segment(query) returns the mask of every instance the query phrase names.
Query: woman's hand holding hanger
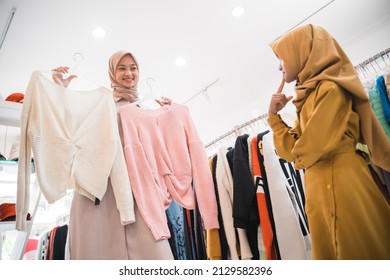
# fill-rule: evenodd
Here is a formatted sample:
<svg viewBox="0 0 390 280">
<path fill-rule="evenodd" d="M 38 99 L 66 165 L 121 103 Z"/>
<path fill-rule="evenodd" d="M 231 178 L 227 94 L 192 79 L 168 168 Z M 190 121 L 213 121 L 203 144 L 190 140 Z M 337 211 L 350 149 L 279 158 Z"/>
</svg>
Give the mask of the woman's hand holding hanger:
<svg viewBox="0 0 390 280">
<path fill-rule="evenodd" d="M 161 106 L 167 105 L 171 105 L 172 101 L 171 99 L 164 96 L 160 96 L 162 97 L 159 99 L 155 99 L 156 102 Z"/>
<path fill-rule="evenodd" d="M 73 75 L 68 75 L 70 76 L 66 78 L 65 79 L 63 75 L 68 73 L 68 72 L 70 68 L 66 66 L 62 66 L 51 70 L 53 71 L 52 77 L 54 82 L 66 88 L 68 86 L 72 79 L 77 77 L 77 75 L 71 74 Z"/>
</svg>

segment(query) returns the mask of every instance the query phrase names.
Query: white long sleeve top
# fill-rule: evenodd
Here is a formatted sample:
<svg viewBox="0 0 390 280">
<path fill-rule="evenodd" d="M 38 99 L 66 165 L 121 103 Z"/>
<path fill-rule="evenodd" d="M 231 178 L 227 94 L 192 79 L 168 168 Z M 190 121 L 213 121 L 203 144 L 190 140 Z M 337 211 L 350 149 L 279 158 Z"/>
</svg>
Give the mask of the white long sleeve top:
<svg viewBox="0 0 390 280">
<path fill-rule="evenodd" d="M 87 91 L 76 91 L 65 88 L 54 83 L 41 72 L 33 71 L 25 96 L 21 117 L 21 133 L 17 189 L 17 207 L 16 230 L 26 230 L 26 222 L 25 218 L 29 208 L 29 196 L 31 151 L 33 152 L 37 179 L 42 193 L 48 202 L 52 203 L 63 197 L 68 189 L 73 189 L 91 199 L 92 204 L 96 197 L 101 200 L 106 191 L 108 179 L 111 181 L 122 224 L 124 225 L 135 221 L 134 210 L 134 203 L 118 129 L 116 109 L 111 90 L 103 87 Z"/>
</svg>

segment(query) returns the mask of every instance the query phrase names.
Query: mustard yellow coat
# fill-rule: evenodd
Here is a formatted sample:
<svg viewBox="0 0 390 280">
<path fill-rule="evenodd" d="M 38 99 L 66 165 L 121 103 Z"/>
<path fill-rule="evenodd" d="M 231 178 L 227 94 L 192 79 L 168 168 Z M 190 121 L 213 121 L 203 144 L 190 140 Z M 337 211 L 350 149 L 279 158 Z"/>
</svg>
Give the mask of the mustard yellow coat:
<svg viewBox="0 0 390 280">
<path fill-rule="evenodd" d="M 295 164 L 296 169 L 305 169 L 305 181 L 306 209 L 312 241 L 312 259 L 390 259 L 390 207 L 375 183 L 366 162 L 361 155 L 354 151 L 359 137 L 359 116 L 352 109 L 352 97 L 335 83 L 330 81 L 322 81 L 315 90 L 309 96 L 302 107 L 297 121 L 293 128 L 288 127 L 278 115 L 270 116 L 268 121 L 274 133 L 274 142 L 278 155 Z"/>
</svg>

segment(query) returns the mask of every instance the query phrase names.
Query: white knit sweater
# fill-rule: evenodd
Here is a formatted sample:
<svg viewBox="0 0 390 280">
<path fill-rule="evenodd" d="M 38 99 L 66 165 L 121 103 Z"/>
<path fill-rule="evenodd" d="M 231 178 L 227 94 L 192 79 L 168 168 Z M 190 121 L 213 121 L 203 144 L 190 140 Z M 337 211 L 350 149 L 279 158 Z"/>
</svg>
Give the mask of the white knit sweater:
<svg viewBox="0 0 390 280">
<path fill-rule="evenodd" d="M 134 204 L 119 134 L 115 104 L 110 90 L 103 88 L 87 91 L 80 91 L 70 90 L 54 83 L 40 72 L 33 71 L 25 96 L 21 118 L 21 137 L 19 157 L 17 192 L 17 211 L 16 230 L 26 230 L 26 224 L 25 218 L 29 207 L 29 196 L 31 149 L 33 152 L 37 178 L 43 195 L 50 204 L 63 197 L 68 189 L 73 189 L 91 199 L 92 204 L 96 197 L 101 200 L 105 193 L 109 177 L 111 181 L 122 224 L 134 223 Z"/>
</svg>

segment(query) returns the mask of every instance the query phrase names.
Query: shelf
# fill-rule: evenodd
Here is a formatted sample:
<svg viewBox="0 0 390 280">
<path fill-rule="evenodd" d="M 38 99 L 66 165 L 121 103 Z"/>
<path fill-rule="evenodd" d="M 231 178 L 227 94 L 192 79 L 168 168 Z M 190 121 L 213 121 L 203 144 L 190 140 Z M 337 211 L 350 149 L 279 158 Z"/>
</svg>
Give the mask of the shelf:
<svg viewBox="0 0 390 280">
<path fill-rule="evenodd" d="M 16 230 L 15 225 L 16 227 L 16 222 L 14 221 L 8 221 L 4 222 L 0 222 L 0 232 L 3 231 L 9 231 Z M 27 225 L 28 227 L 30 223 L 31 223 L 31 221 L 27 221 Z"/>
<path fill-rule="evenodd" d="M 15 228 L 15 221 L 10 221 L 8 222 L 0 222 L 0 232 L 3 231 L 17 230 Z"/>
<path fill-rule="evenodd" d="M 0 99 L 0 125 L 11 126 L 20 127 L 20 121 L 23 104 L 21 103 L 6 101 Z"/>
<path fill-rule="evenodd" d="M 4 239 L 9 231 L 14 231 L 16 232 L 16 236 L 10 256 L 10 259 L 22 259 L 25 247 L 30 234 L 33 223 L 40 201 L 41 195 L 35 173 L 34 163 L 31 161 L 31 169 L 32 171 L 30 181 L 30 207 L 29 212 L 32 216 L 31 220 L 27 221 L 27 231 L 17 231 L 15 221 L 10 221 L 0 222 L 0 260 L 2 256 L 2 247 Z M 18 165 L 18 161 L 0 161 L 0 203 L 16 203 L 17 185 Z"/>
</svg>

